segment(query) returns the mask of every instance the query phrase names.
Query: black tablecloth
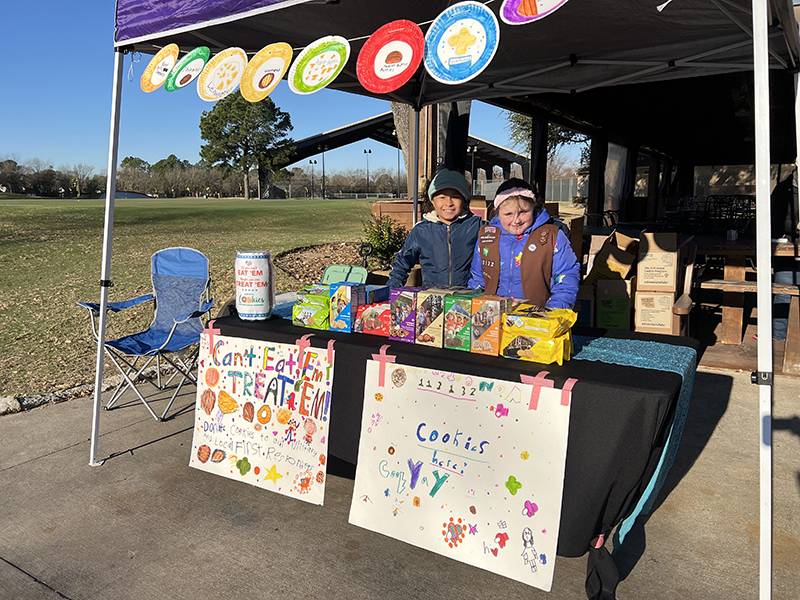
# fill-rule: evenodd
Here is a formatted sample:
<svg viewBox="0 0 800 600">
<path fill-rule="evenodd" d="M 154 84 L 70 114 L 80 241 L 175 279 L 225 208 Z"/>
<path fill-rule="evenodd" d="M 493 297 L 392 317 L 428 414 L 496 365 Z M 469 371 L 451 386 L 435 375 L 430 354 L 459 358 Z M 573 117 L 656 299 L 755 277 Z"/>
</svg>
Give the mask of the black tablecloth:
<svg viewBox="0 0 800 600">
<path fill-rule="evenodd" d="M 567 361 L 563 366 L 533 363 L 391 341 L 382 337 L 298 328 L 286 320 L 242 321 L 235 315 L 215 320 L 214 325 L 222 335 L 281 343 L 294 343 L 303 335 L 313 332 L 310 342 L 313 347 L 325 348 L 329 339 L 334 339 L 336 354 L 328 453 L 353 464 L 357 462 L 366 362 L 385 343 L 392 345 L 388 353 L 397 356 L 396 363 L 510 381 L 520 381 L 520 373 L 534 374 L 548 370 L 557 387 L 561 387 L 567 378 L 577 378 L 573 391 L 558 550 L 560 556 L 583 556 L 589 549 L 590 541 L 599 534 L 607 534 L 630 512 L 656 468 L 673 416 L 682 380 L 677 373 L 578 360 Z M 576 328 L 577 334 L 655 341 L 698 348 L 696 339 Z"/>
</svg>

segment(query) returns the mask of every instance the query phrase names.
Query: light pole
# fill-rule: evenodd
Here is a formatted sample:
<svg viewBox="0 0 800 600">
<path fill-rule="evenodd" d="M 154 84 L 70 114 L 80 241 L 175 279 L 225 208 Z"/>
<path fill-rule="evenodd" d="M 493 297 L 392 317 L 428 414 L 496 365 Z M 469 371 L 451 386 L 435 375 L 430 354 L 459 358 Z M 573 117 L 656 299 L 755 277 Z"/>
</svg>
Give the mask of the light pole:
<svg viewBox="0 0 800 600">
<path fill-rule="evenodd" d="M 475 181 L 476 177 L 475 168 L 475 155 L 478 149 L 477 145 L 468 148 L 472 155 L 471 178 L 471 192 L 474 196 L 475 192 Z"/>
<path fill-rule="evenodd" d="M 364 149 L 364 151 L 363 151 L 366 156 L 367 162 L 366 161 L 367 171 L 366 170 L 367 175 L 366 180 L 367 196 L 368 198 L 369 190 L 369 185 L 370 181 L 369 174 L 369 154 L 373 153 L 372 152 L 371 149 Z"/>
<path fill-rule="evenodd" d="M 396 137 L 397 145 L 397 178 L 396 182 L 397 192 L 397 197 L 399 200 L 400 192 L 400 180 L 399 182 L 400 174 L 400 146 L 399 137 L 397 133 L 395 128 L 392 133 Z"/>
<path fill-rule="evenodd" d="M 314 167 L 317 163 L 317 161 L 315 160 L 309 160 L 309 164 L 311 165 L 311 198 L 315 197 L 314 196 Z"/>
<path fill-rule="evenodd" d="M 322 151 L 322 197 L 324 200 L 326 196 L 325 189 L 325 151 L 329 149 L 327 145 L 318 145 L 318 150 Z"/>
</svg>

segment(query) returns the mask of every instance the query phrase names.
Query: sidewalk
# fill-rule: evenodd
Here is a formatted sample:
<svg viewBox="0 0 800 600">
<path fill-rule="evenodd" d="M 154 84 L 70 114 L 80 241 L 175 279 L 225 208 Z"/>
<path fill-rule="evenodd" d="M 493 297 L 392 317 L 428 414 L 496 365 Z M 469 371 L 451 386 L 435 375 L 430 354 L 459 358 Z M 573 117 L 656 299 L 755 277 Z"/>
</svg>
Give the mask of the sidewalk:
<svg viewBox="0 0 800 600">
<path fill-rule="evenodd" d="M 557 558 L 553 590 L 550 594 L 347 524 L 353 481 L 333 475 L 328 478 L 324 507 L 314 506 L 188 467 L 195 391 L 191 388 L 175 402 L 180 414 L 164 423 L 155 422 L 141 405 L 131 403 L 101 414 L 99 456 L 107 459 L 102 467 L 88 467 L 92 399 L 84 398 L 0 418 L 0 599 L 33 600 L 63 598 L 70 600 L 241 600 L 291 597 L 317 599 L 522 599 L 573 600 L 583 598 L 586 558 Z M 749 374 L 702 369 L 697 375 L 694 396 L 681 449 L 657 508 L 643 529 L 631 531 L 618 562 L 625 578 L 617 589 L 619 599 L 757 599 L 758 593 L 758 389 L 749 383 Z M 775 385 L 773 599 L 794 600 L 800 591 L 800 380 L 779 376 Z"/>
</svg>

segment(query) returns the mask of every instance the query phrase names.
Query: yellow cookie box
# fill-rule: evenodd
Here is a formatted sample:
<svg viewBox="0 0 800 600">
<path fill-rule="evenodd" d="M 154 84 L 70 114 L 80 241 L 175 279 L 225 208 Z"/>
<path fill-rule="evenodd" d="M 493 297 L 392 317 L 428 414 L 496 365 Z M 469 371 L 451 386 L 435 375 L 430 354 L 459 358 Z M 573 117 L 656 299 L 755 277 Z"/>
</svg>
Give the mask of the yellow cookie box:
<svg viewBox="0 0 800 600">
<path fill-rule="evenodd" d="M 535 337 L 555 338 L 567 332 L 577 320 L 577 312 L 567 309 L 554 309 L 528 304 L 521 304 L 511 312 L 504 314 L 503 326 L 504 330 L 509 328 L 521 335 L 531 335 Z"/>
<path fill-rule="evenodd" d="M 501 357 L 524 360 L 547 364 L 556 363 L 560 366 L 566 360 L 571 358 L 573 349 L 571 331 L 567 331 L 564 335 L 553 338 L 537 338 L 514 334 L 504 328 L 501 343 Z"/>
</svg>

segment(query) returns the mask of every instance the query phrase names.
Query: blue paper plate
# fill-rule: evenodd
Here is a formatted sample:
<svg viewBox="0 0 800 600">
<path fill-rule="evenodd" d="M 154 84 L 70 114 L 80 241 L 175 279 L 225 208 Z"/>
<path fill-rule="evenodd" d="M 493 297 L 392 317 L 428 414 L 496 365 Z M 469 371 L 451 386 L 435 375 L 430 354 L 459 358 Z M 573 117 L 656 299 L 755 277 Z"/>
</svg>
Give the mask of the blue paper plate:
<svg viewBox="0 0 800 600">
<path fill-rule="evenodd" d="M 499 43 L 499 24 L 493 12 L 478 2 L 469 1 L 454 5 L 445 10 L 434 20 L 425 37 L 425 68 L 434 79 L 442 83 L 454 85 L 471 80 L 483 71 L 493 59 Z"/>
</svg>

